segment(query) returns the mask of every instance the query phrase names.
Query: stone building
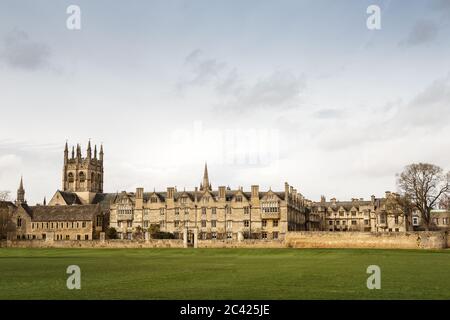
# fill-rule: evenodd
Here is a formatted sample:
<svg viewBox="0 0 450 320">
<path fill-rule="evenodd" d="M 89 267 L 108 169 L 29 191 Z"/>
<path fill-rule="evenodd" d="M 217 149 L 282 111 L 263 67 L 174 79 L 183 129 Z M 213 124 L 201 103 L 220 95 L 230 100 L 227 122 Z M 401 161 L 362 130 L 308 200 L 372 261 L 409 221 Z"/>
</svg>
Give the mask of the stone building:
<svg viewBox="0 0 450 320">
<path fill-rule="evenodd" d="M 315 214 L 319 215 L 321 223 L 321 230 L 326 231 L 352 231 L 375 232 L 403 232 L 411 230 L 411 221 L 404 213 L 401 206 L 397 200 L 400 195 L 387 191 L 384 198 L 377 198 L 373 195 L 370 200 L 365 200 L 361 198 L 355 198 L 350 201 L 338 201 L 334 197 L 328 203 L 323 195 L 320 202 L 314 202 L 311 209 Z"/>
<path fill-rule="evenodd" d="M 431 222 L 429 228 L 431 230 L 450 230 L 450 211 L 446 209 L 433 209 L 430 213 Z M 417 209 L 413 214 L 412 219 L 412 224 L 415 230 L 419 231 L 420 230 L 426 230 L 425 221 L 422 219 L 421 214 Z"/>
<path fill-rule="evenodd" d="M 178 191 L 175 187 L 170 187 L 165 191 L 144 192 L 144 188 L 137 188 L 135 193 L 123 192 L 117 195 L 110 207 L 110 226 L 116 229 L 120 237 L 126 239 L 132 239 L 134 231 L 141 228 L 148 229 L 152 224 L 159 225 L 161 231 L 173 233 L 179 238 L 183 238 L 183 233 L 186 229 L 190 240 L 196 233 L 200 239 L 223 239 L 236 240 L 240 238 L 277 239 L 283 239 L 287 231 L 308 230 L 309 210 L 306 205 L 306 199 L 286 182 L 284 191 L 260 191 L 259 185 L 252 185 L 250 191 L 244 191 L 242 187 L 232 190 L 224 186 L 219 186 L 217 190 L 212 189 L 209 179 L 207 166 L 205 164 L 203 179 L 200 187 L 190 191 Z"/>
<path fill-rule="evenodd" d="M 2 207 L 7 209 L 11 224 L 8 230 L 8 235 L 9 239 L 27 239 L 64 240 L 91 240 L 98 237 L 99 233 L 104 230 L 105 226 L 104 214 L 100 204 L 63 206 L 58 205 L 54 206 L 39 205 L 35 206 L 29 206 L 25 199 L 25 192 L 22 179 L 21 179 L 15 203 L 10 202 L 3 205 Z"/>
</svg>

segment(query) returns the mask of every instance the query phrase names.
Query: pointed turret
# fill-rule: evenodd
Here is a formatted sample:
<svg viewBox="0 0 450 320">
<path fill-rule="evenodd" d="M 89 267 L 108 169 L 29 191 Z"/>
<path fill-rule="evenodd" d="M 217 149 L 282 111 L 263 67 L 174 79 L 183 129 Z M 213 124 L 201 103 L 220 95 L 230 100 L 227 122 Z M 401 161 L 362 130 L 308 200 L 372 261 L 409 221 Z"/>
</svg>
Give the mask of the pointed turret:
<svg viewBox="0 0 450 320">
<path fill-rule="evenodd" d="M 94 159 L 97 160 L 97 148 L 95 144 L 94 149 Z"/>
<path fill-rule="evenodd" d="M 73 145 L 72 148 L 72 153 L 71 158 L 74 159 L 75 155 L 75 150 Z"/>
<path fill-rule="evenodd" d="M 100 154 L 99 152 L 100 159 L 99 160 L 103 162 L 103 158 L 104 154 L 103 150 L 103 146 L 101 143 L 100 150 Z"/>
<path fill-rule="evenodd" d="M 68 161 L 68 145 L 67 140 L 65 144 L 64 155 L 64 162 L 67 163 Z"/>
<path fill-rule="evenodd" d="M 207 165 L 207 163 L 205 163 L 203 179 L 201 184 L 200 186 L 200 190 L 211 190 L 211 185 L 209 181 Z"/>
<path fill-rule="evenodd" d="M 81 148 L 79 144 L 77 144 L 77 152 L 76 150 L 77 155 L 76 156 L 78 161 L 81 162 L 82 155 L 81 152 Z"/>
<path fill-rule="evenodd" d="M 44 195 L 43 205 L 46 206 L 46 198 Z"/>
<path fill-rule="evenodd" d="M 23 177 L 21 177 L 20 183 L 19 187 L 17 191 L 17 195 L 16 204 L 20 204 L 25 203 L 25 191 L 23 185 Z"/>
<path fill-rule="evenodd" d="M 91 147 L 91 143 L 89 139 L 88 143 L 87 152 L 87 158 L 90 159 L 91 159 L 92 153 Z"/>
</svg>

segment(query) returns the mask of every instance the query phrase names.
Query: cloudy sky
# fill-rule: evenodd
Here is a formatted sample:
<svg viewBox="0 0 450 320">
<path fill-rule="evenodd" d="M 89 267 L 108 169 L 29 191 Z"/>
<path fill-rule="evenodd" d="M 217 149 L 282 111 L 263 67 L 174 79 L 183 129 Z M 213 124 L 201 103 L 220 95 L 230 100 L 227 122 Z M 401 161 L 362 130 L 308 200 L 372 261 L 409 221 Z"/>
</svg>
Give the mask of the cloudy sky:
<svg viewBox="0 0 450 320">
<path fill-rule="evenodd" d="M 418 1 L 386 0 L 313 1 L 209 0 L 169 1 L 48 1 L 0 0 L 0 190 L 12 190 L 14 199 L 19 180 L 23 174 L 29 203 L 40 202 L 60 187 L 64 143 L 74 144 L 103 143 L 105 151 L 105 192 L 133 191 L 138 185 L 150 190 L 172 186 L 192 188 L 200 183 L 204 162 L 207 161 L 213 186 L 224 185 L 249 189 L 251 184 L 282 190 L 286 180 L 309 198 L 317 201 L 321 194 L 343 200 L 353 197 L 381 196 L 387 190 L 395 190 L 395 175 L 407 164 L 421 161 L 432 162 L 450 170 L 450 0 Z M 72 4 L 81 7 L 81 31 L 66 28 L 67 7 Z M 381 30 L 369 30 L 366 25 L 368 5 L 381 7 Z"/>
</svg>

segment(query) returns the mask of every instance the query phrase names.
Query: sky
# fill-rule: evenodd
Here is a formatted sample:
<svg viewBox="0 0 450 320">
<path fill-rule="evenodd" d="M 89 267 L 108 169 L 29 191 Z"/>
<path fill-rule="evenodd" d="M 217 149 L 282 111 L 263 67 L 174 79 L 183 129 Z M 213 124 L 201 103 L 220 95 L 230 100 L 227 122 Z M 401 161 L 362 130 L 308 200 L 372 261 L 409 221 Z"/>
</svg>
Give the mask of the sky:
<svg viewBox="0 0 450 320">
<path fill-rule="evenodd" d="M 319 200 L 321 195 L 342 200 L 383 195 L 386 190 L 396 191 L 396 175 L 409 163 L 429 162 L 450 170 L 450 0 L 412 1 L 393 0 L 303 1 L 232 0 L 146 1 L 50 1 L 0 0 L 0 190 L 10 190 L 13 200 L 22 175 L 28 202 L 35 203 L 50 198 L 61 185 L 64 143 L 81 144 L 84 155 L 88 140 L 105 148 L 104 192 L 133 191 L 137 188 L 164 190 L 170 186 L 191 189 L 200 184 L 206 161 L 214 190 L 220 185 L 248 189 L 257 183 L 261 190 L 284 190 L 285 180 L 310 200 Z M 67 7 L 77 5 L 81 10 L 81 30 L 67 29 Z M 380 6 L 381 29 L 372 30 L 367 27 L 369 5 Z"/>
</svg>

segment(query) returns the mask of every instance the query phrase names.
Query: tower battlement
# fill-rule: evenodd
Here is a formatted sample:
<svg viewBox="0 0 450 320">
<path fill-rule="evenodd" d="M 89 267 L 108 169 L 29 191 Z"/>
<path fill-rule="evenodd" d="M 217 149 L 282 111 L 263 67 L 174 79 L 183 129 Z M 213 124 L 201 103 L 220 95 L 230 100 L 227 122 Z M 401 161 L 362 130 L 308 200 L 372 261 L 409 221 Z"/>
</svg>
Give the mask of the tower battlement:
<svg viewBox="0 0 450 320">
<path fill-rule="evenodd" d="M 97 145 L 94 146 L 94 150 L 92 153 L 91 143 L 89 140 L 85 158 L 82 156 L 81 147 L 79 144 L 72 146 L 71 157 L 69 157 L 69 149 L 66 141 L 64 152 L 64 162 L 62 180 L 62 187 L 63 191 L 78 192 L 103 193 L 103 160 L 104 154 L 102 144 L 100 147 L 100 151 L 97 158 Z"/>
</svg>

